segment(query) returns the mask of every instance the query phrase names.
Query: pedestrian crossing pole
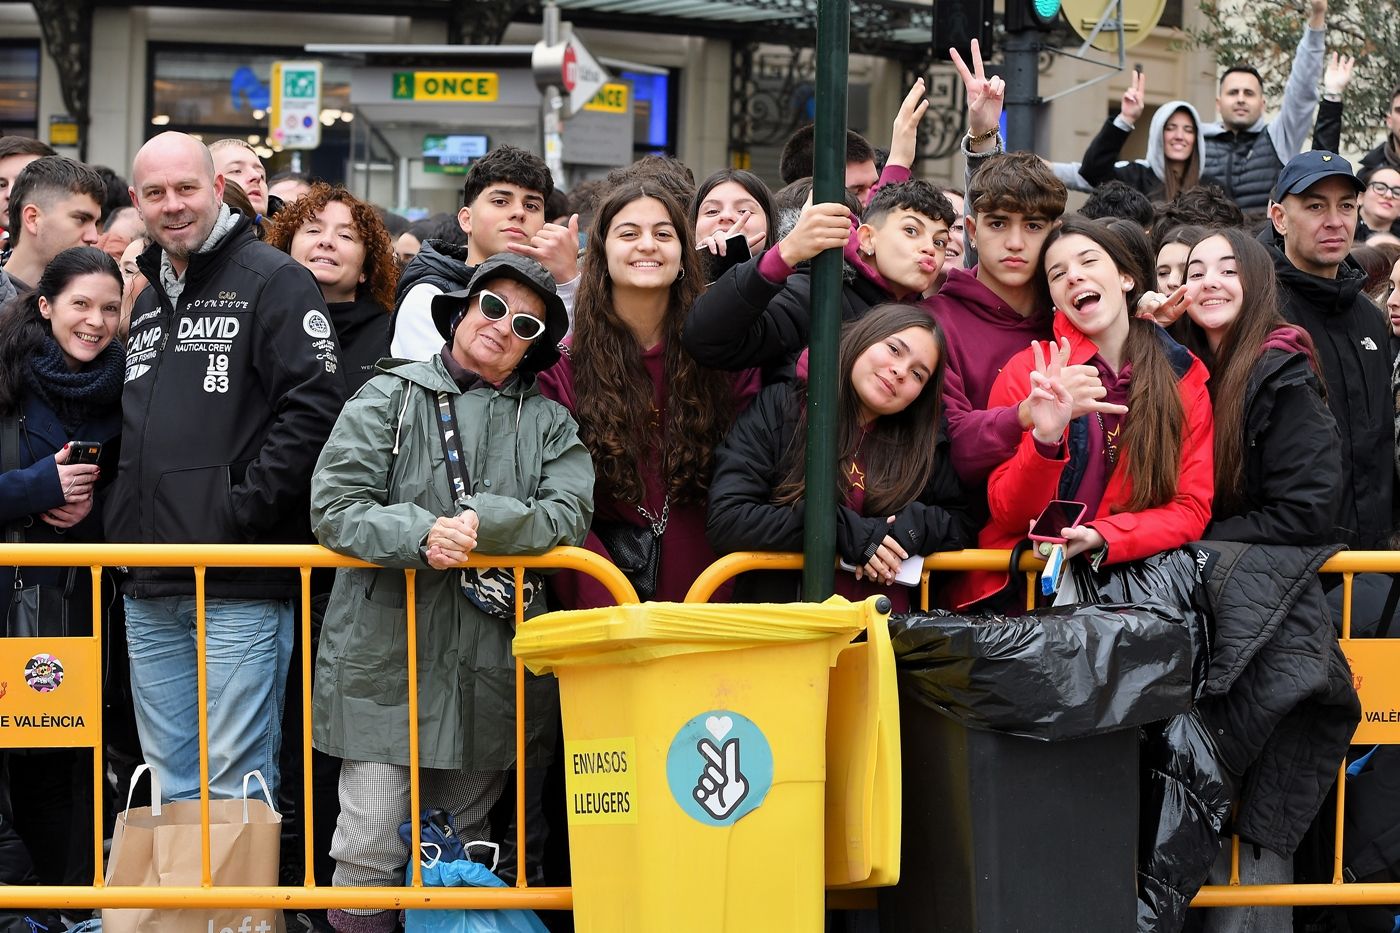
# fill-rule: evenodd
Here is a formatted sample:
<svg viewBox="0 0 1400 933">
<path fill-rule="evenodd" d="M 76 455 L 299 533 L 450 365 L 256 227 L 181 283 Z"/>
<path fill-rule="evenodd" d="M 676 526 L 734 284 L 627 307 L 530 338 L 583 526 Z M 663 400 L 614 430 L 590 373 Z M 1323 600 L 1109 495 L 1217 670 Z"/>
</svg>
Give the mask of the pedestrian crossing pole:
<svg viewBox="0 0 1400 933">
<path fill-rule="evenodd" d="M 808 365 L 808 420 L 805 494 L 803 599 L 821 602 L 833 593 L 836 553 L 838 392 L 838 363 L 843 255 L 841 249 L 828 249 L 812 260 L 811 323 Z M 849 0 L 817 0 L 815 129 L 812 202 L 840 202 L 845 196 L 848 61 L 850 21 Z"/>
</svg>

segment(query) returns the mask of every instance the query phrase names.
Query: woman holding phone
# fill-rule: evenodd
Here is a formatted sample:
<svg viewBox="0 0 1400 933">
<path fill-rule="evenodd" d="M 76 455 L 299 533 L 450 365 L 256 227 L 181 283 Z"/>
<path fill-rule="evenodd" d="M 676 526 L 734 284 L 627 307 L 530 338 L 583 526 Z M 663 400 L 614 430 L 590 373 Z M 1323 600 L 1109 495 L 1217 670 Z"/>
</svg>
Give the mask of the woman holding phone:
<svg viewBox="0 0 1400 933">
<path fill-rule="evenodd" d="M 43 543 L 102 541 L 100 510 L 94 504 L 99 482 L 106 480 L 93 455 L 96 449 L 114 445 L 120 429 L 125 357 L 118 335 L 123 283 L 116 262 L 102 250 L 82 245 L 62 251 L 47 265 L 34 290 L 16 296 L 0 310 L 0 517 L 10 540 Z M 92 821 L 91 751 L 60 749 L 28 752 L 23 760 L 10 762 L 6 783 L 14 827 L 26 845 L 39 884 L 90 885 L 93 873 L 91 848 L 73 842 L 90 837 Z M 90 574 L 78 568 L 4 567 L 0 571 L 7 636 L 92 635 Z"/>
<path fill-rule="evenodd" d="M 702 253 L 702 266 L 708 270 L 707 281 L 714 281 L 727 269 L 763 252 L 770 244 L 770 233 L 777 219 L 772 194 L 762 180 L 751 172 L 739 169 L 721 169 L 704 180 L 696 191 L 690 210 L 697 248 Z M 736 238 L 741 236 L 745 239 L 741 245 Z M 737 247 L 738 253 L 732 252 L 731 247 Z"/>
<path fill-rule="evenodd" d="M 1099 562 L 1118 563 L 1136 560 L 1199 539 L 1209 520 L 1213 488 L 1213 418 L 1204 364 L 1155 324 L 1130 313 L 1149 279 L 1123 232 L 1094 221 L 1070 215 L 1047 239 L 1042 258 L 1054 307 L 1057 345 L 1035 343 L 1007 363 L 993 386 L 990 406 L 1015 405 L 1025 399 L 1033 422 L 1013 456 L 993 471 L 988 484 L 989 522 L 978 537 L 981 548 L 1009 548 L 1026 537 L 1029 527 L 1053 499 L 1068 499 L 1085 503 L 1087 521 L 1062 530 L 1068 558 L 1087 553 Z M 1062 367 L 1079 364 L 1094 365 L 1107 392 L 1103 401 L 1121 406 L 1121 412 L 1080 414 L 1060 378 Z M 1000 593 L 1008 581 L 1007 573 L 972 573 L 959 585 L 959 605 L 967 605 Z"/>
</svg>

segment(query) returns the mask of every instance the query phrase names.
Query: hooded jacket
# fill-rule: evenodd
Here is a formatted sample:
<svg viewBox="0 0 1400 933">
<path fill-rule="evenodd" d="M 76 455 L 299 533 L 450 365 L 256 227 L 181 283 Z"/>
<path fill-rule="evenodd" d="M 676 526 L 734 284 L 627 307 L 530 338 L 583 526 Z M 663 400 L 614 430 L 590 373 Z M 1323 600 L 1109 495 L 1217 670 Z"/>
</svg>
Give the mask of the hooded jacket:
<svg viewBox="0 0 1400 933">
<path fill-rule="evenodd" d="M 389 355 L 389 339 L 390 317 L 386 310 L 366 296 L 361 296 L 352 301 L 328 304 L 330 317 L 340 342 L 348 395 L 352 395 L 374 375 L 376 362 Z"/>
<path fill-rule="evenodd" d="M 1199 134 L 1204 138 L 1205 156 L 1202 172 L 1220 180 L 1229 196 L 1246 212 L 1263 210 L 1268 204 L 1271 190 L 1284 164 L 1300 152 L 1312 126 L 1320 95 L 1319 88 L 1324 68 L 1325 29 L 1316 30 L 1305 26 L 1297 48 L 1277 117 L 1272 122 L 1263 117 L 1247 129 L 1234 132 L 1220 122 L 1201 125 Z"/>
<path fill-rule="evenodd" d="M 316 465 L 310 509 L 316 535 L 322 545 L 388 569 L 342 569 L 337 575 L 321 632 L 313 701 L 313 739 L 318 749 L 340 758 L 408 765 L 408 694 L 404 568 L 415 569 L 421 766 L 440 769 L 503 770 L 514 763 L 514 670 L 511 623 L 481 612 L 463 594 L 458 573 L 429 569 L 420 549 L 435 518 L 471 508 L 479 518 L 477 551 L 490 554 L 539 554 L 555 546 L 580 544 L 592 517 L 593 468 L 571 417 L 562 407 L 540 396 L 534 376 L 519 373 L 500 388 L 484 385 L 462 392 L 439 357 L 420 362 L 384 360 L 375 376 L 345 406 Z M 437 392 L 453 396 L 470 488 L 465 501 L 453 501 L 438 428 Z M 552 679 L 530 678 L 526 708 L 546 709 Z M 527 617 L 544 610 L 539 597 L 527 608 Z M 543 722 L 532 717 L 528 731 L 537 734 Z"/>
<path fill-rule="evenodd" d="M 1019 422 L 1017 404 L 988 408 L 992 386 L 1005 364 L 1035 340 L 1049 340 L 1052 335 L 1052 312 L 1048 304 L 1027 317 L 1012 308 L 977 278 L 977 269 L 951 269 L 941 290 L 925 303 L 945 336 L 947 359 L 944 394 L 953 463 L 963 480 L 970 484 L 982 482 L 993 468 L 1010 458 L 1026 432 Z"/>
<path fill-rule="evenodd" d="M 1116 511 L 1133 495 L 1124 461 L 1134 453 L 1126 449 L 1109 479 L 1096 514 L 1086 520 L 1106 540 L 1109 564 L 1131 562 L 1199 538 L 1209 521 L 1213 487 L 1213 414 L 1207 390 L 1208 375 L 1203 364 L 1160 329 L 1159 334 L 1175 374 L 1184 415 L 1177 493 L 1169 503 L 1137 512 Z M 988 483 L 989 524 L 980 532 L 978 547 L 1008 550 L 1025 539 L 1029 525 L 1052 499 L 1074 499 L 1086 457 L 1097 454 L 1071 423 L 1068 443 L 1063 442 L 1054 457 L 1044 456 L 1032 432 L 1025 432 L 1012 457 L 993 471 Z M 1010 361 L 994 385 L 989 402 L 993 406 L 1015 405 L 1025 396 L 1035 361 L 1029 347 Z M 957 585 L 956 606 L 965 606 L 997 593 L 1008 579 L 1005 572 L 978 571 L 967 574 Z M 1058 314 L 1055 319 L 1055 336 L 1070 339 L 1070 365 L 1085 364 L 1099 352 L 1093 342 Z"/>
<path fill-rule="evenodd" d="M 1261 544 L 1323 545 L 1342 540 L 1345 534 L 1335 526 L 1342 479 L 1339 430 L 1323 398 L 1322 385 L 1313 367 L 1311 353 L 1300 342 L 1296 327 L 1280 328 L 1267 343 L 1250 374 L 1243 411 L 1242 501 L 1233 507 L 1224 505 L 1218 496 L 1206 538 Z M 1217 431 L 1228 429 L 1217 422 Z"/>
<path fill-rule="evenodd" d="M 1097 186 L 1116 179 L 1143 193 L 1153 200 L 1165 198 L 1167 170 L 1163 132 L 1168 119 L 1181 110 L 1187 111 L 1197 129 L 1195 156 L 1201 185 L 1220 185 L 1221 181 L 1204 173 L 1205 158 L 1199 131 L 1201 123 L 1198 112 L 1188 101 L 1174 100 L 1161 105 L 1155 112 L 1149 128 L 1147 158 L 1129 161 L 1117 161 L 1122 148 L 1133 128 L 1119 116 L 1112 117 L 1106 122 L 1086 151 L 1080 169 L 1080 174 L 1093 185 Z"/>
<path fill-rule="evenodd" d="M 420 250 L 402 271 L 395 292 L 396 305 L 389 323 L 391 354 L 398 358 L 427 359 L 436 354 L 443 344 L 442 337 L 433 321 L 431 310 L 432 299 L 435 295 L 467 288 L 475 268 L 467 263 L 467 247 L 453 245 L 441 240 L 431 239 L 422 243 Z"/>
<path fill-rule="evenodd" d="M 1388 133 L 1384 141 L 1363 156 L 1359 165 L 1358 174 L 1363 170 L 1384 166 L 1400 171 L 1400 139 L 1394 134 Z"/>
<path fill-rule="evenodd" d="M 1383 315 L 1362 291 L 1366 274 L 1349 258 L 1338 268 L 1336 279 L 1321 278 L 1298 270 L 1284 254 L 1282 239 L 1270 227 L 1260 237 L 1273 257 L 1285 319 L 1304 328 L 1312 338 L 1327 388 L 1327 402 L 1340 433 L 1341 479 L 1336 523 L 1340 542 L 1359 549 L 1385 549 L 1390 534 L 1394 479 L 1394 400 L 1391 392 L 1388 324 Z"/>
<path fill-rule="evenodd" d="M 809 272 L 800 268 L 781 282 L 771 281 L 758 270 L 765 253 L 727 271 L 700 296 L 687 317 L 682 337 L 685 348 L 702 366 L 729 371 L 761 367 L 765 384 L 784 378 L 809 339 L 811 316 L 811 282 Z M 843 323 L 859 318 L 874 305 L 893 300 L 891 293 L 848 263 L 843 267 L 841 319 Z"/>
<path fill-rule="evenodd" d="M 297 543 L 309 540 L 306 507 L 314 459 L 343 405 L 345 394 L 339 347 L 321 293 L 311 273 L 283 252 L 256 240 L 249 219 L 242 217 L 213 249 L 190 256 L 181 294 L 173 304 L 161 283 L 161 248 L 154 244 L 137 261 L 151 285 L 136 298 L 128 341 L 123 407 L 121 459 L 106 517 L 108 541 L 142 543 Z M 285 598 L 295 589 L 294 576 L 286 571 L 251 569 L 210 570 L 206 591 L 210 597 Z M 194 594 L 193 573 L 184 569 L 133 568 L 124 592 L 137 597 Z"/>
</svg>

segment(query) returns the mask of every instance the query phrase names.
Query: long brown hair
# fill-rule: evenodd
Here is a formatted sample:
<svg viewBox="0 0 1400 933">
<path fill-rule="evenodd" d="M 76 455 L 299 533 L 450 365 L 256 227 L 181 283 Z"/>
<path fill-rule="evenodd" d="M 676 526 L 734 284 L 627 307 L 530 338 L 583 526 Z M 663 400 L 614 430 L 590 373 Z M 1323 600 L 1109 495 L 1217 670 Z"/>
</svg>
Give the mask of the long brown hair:
<svg viewBox="0 0 1400 933">
<path fill-rule="evenodd" d="M 375 207 L 353 196 L 345 187 L 318 182 L 313 184 L 306 195 L 286 205 L 266 223 L 265 242 L 285 252 L 290 252 L 292 238 L 298 230 L 331 202 L 345 203 L 364 248 L 364 258 L 361 270 L 366 280 L 357 286 L 356 296 L 368 298 L 388 313 L 395 307 L 395 291 L 399 270 L 392 239 Z"/>
<path fill-rule="evenodd" d="M 934 472 L 937 438 L 941 423 L 941 406 L 946 358 L 943 334 L 926 310 L 914 305 L 893 303 L 882 305 L 843 327 L 838 356 L 838 372 L 842 375 L 838 389 L 838 439 L 839 463 L 853 458 L 859 444 L 867 481 L 863 510 L 866 515 L 890 515 L 917 499 L 927 486 Z M 850 377 L 858 357 L 876 343 L 915 326 L 932 332 L 937 355 L 934 369 L 919 395 L 903 411 L 875 418 L 861 441 L 859 401 Z M 806 387 L 795 395 L 794 403 L 800 406 L 794 433 L 785 457 L 788 466 L 783 480 L 774 490 L 774 504 L 794 504 L 805 494 L 805 443 L 807 431 Z M 847 493 L 845 477 L 840 478 L 840 495 Z"/>
<path fill-rule="evenodd" d="M 1127 405 L 1130 412 L 1124 417 L 1121 466 L 1126 469 L 1131 493 L 1129 500 L 1113 510 L 1120 512 L 1136 512 L 1166 504 L 1177 494 L 1185 420 L 1185 414 L 1177 386 L 1177 378 L 1162 342 L 1164 336 L 1157 324 L 1131 315 L 1149 280 L 1148 270 L 1141 268 L 1137 250 L 1130 245 L 1124 232 L 1090 219 L 1069 214 L 1047 239 L 1041 254 L 1041 267 L 1045 269 L 1045 258 L 1051 244 L 1068 235 L 1083 235 L 1096 243 L 1122 273 L 1132 278 L 1133 286 L 1125 296 L 1125 311 L 1130 319 L 1124 362 L 1133 365 Z"/>
<path fill-rule="evenodd" d="M 713 453 L 732 423 L 734 407 L 731 376 L 700 366 L 682 346 L 681 335 L 685 319 L 704 288 L 692 231 L 684 208 L 663 187 L 648 179 L 619 185 L 600 205 L 586 247 L 574 309 L 574 332 L 571 350 L 580 438 L 591 453 L 600 487 L 622 503 L 642 504 L 645 494 L 641 465 L 649 460 L 659 460 L 661 476 L 673 503 L 703 503 L 711 476 Z M 624 207 L 644 197 L 661 202 L 679 239 L 681 275 L 670 285 L 668 307 L 661 327 L 664 344 L 663 378 L 667 393 L 667 410 L 661 414 L 661 435 L 653 421 L 654 388 L 643 363 L 641 347 L 614 307 L 605 246 L 613 220 Z"/>
<path fill-rule="evenodd" d="M 1198 186 L 1200 182 L 1200 162 L 1202 147 L 1199 122 L 1187 107 L 1178 107 L 1163 121 L 1162 132 L 1165 136 L 1166 124 L 1178 113 L 1184 113 L 1191 119 L 1194 130 L 1195 145 L 1182 173 L 1179 177 L 1165 157 L 1165 144 L 1163 140 L 1164 200 L 1169 201 L 1182 191 Z"/>
<path fill-rule="evenodd" d="M 1226 240 L 1234 257 L 1243 296 L 1239 312 L 1221 341 L 1217 352 L 1211 353 L 1203 330 L 1188 319 L 1184 319 L 1188 343 L 1207 364 L 1211 374 L 1209 385 L 1216 425 L 1214 445 L 1215 509 L 1222 514 L 1243 505 L 1244 425 L 1246 395 L 1251 374 L 1267 340 L 1275 330 L 1289 325 L 1280 312 L 1274 264 L 1267 251 L 1258 241 L 1238 229 L 1222 229 L 1213 232 L 1199 242 L 1218 236 Z M 1299 329 L 1303 344 L 1311 346 L 1305 333 Z"/>
</svg>

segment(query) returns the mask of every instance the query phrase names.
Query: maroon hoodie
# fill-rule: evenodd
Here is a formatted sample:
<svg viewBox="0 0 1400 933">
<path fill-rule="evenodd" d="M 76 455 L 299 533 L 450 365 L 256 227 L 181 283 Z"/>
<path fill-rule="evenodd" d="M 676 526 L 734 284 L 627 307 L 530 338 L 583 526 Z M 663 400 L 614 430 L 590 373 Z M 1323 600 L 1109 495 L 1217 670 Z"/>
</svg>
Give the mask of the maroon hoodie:
<svg viewBox="0 0 1400 933">
<path fill-rule="evenodd" d="M 951 269 L 942 288 L 925 303 L 944 334 L 947 347 L 944 405 L 947 414 L 953 464 L 965 483 L 984 481 L 994 468 L 1012 457 L 1024 434 L 1015 406 L 986 410 L 990 389 L 1003 366 L 1035 340 L 1052 340 L 1052 312 L 1045 308 L 1025 318 L 977 279 L 975 269 Z"/>
</svg>

